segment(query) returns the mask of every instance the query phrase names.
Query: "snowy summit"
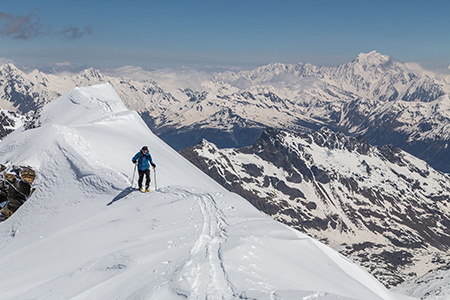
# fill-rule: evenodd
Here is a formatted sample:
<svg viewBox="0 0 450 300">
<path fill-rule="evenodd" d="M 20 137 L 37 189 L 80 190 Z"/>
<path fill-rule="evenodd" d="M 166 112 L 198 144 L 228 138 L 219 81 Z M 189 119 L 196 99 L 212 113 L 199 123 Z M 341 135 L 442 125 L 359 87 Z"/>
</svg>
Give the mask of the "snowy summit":
<svg viewBox="0 0 450 300">
<path fill-rule="evenodd" d="M 36 170 L 35 192 L 15 214 L 0 224 L 0 299 L 58 299 L 334 299 L 394 299 L 407 299 L 390 292 L 366 272 L 328 247 L 303 234 L 264 216 L 238 195 L 228 192 L 188 162 L 153 134 L 135 111 L 128 111 L 110 84 L 85 88 L 75 88 L 44 107 L 40 117 L 40 127 L 24 131 L 19 129 L 0 142 L 0 163 L 11 169 L 13 165 L 30 166 Z M 143 145 L 147 145 L 157 166 L 156 174 L 152 174 L 151 193 L 143 193 L 129 189 L 133 173 L 132 157 Z"/>
</svg>

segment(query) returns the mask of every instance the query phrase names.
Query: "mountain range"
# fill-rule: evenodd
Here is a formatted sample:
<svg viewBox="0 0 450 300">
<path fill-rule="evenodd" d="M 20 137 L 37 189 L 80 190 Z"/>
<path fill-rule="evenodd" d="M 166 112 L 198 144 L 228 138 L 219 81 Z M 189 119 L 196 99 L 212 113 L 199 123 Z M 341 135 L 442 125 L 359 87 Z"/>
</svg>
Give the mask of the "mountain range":
<svg viewBox="0 0 450 300">
<path fill-rule="evenodd" d="M 360 54 L 351 62 L 335 67 L 318 67 L 307 63 L 291 64 L 275 63 L 249 71 L 227 71 L 208 75 L 192 72 L 190 76 L 182 77 L 177 73 L 139 72 L 139 80 L 103 74 L 95 69 L 88 69 L 78 74 L 45 74 L 36 70 L 26 74 L 9 63 L 0 67 L 0 107 L 23 114 L 41 107 L 69 89 L 78 86 L 87 86 L 99 83 L 111 83 L 128 108 L 136 110 L 152 130 L 175 149 L 180 150 L 196 144 L 204 138 L 221 147 L 241 147 L 251 145 L 266 127 L 298 132 L 311 133 L 324 126 L 354 136 L 363 135 L 371 144 L 380 146 L 391 144 L 425 160 L 437 170 L 450 172 L 448 139 L 450 76 L 449 71 L 435 72 L 427 71 L 412 63 L 400 63 L 385 55 L 374 51 L 366 54 Z M 134 73 L 126 73 L 130 78 Z"/>
</svg>

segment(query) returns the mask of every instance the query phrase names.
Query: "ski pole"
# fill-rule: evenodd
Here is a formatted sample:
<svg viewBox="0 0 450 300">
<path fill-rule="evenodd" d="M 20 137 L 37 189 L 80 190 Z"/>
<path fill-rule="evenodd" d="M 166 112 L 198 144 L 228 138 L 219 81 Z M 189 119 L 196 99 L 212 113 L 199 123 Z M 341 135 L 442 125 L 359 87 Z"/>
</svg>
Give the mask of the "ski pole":
<svg viewBox="0 0 450 300">
<path fill-rule="evenodd" d="M 131 183 L 130 190 L 133 188 L 134 179 L 137 166 L 137 164 L 135 164 L 133 175 Z"/>
<path fill-rule="evenodd" d="M 153 168 L 154 172 L 154 176 L 155 186 L 155 192 L 157 189 L 156 174 L 156 168 Z"/>
</svg>

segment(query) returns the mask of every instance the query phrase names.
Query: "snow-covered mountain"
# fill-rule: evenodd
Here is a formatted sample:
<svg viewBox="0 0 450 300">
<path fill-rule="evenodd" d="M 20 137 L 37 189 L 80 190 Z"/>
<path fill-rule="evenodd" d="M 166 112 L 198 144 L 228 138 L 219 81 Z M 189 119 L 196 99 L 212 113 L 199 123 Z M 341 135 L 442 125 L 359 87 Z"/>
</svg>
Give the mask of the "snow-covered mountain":
<svg viewBox="0 0 450 300">
<path fill-rule="evenodd" d="M 366 272 L 325 245 L 297 231 L 262 215 L 243 198 L 224 189 L 179 155 L 150 131 L 136 112 L 128 110 L 110 84 L 72 90 L 45 106 L 39 115 L 40 126 L 29 130 L 16 130 L 0 142 L 0 162 L 9 168 L 15 165 L 29 165 L 36 171 L 35 192 L 16 213 L 0 225 L 0 299 L 223 299 L 407 299 L 391 293 Z M 157 167 L 157 190 L 144 194 L 129 190 L 133 172 L 131 158 L 143 144 L 148 145 Z"/>
<path fill-rule="evenodd" d="M 238 193 L 267 215 L 324 242 L 360 264 L 387 286 L 393 286 L 449 264 L 450 258 L 447 252 L 450 247 L 450 178 L 447 174 L 436 171 L 423 161 L 393 146 L 373 147 L 362 137 L 351 137 L 323 128 L 312 134 L 299 134 L 267 129 L 251 147 L 236 149 L 220 149 L 213 144 L 205 140 L 196 146 L 182 150 L 181 154 L 229 190 Z"/>
<path fill-rule="evenodd" d="M 38 108 L 75 86 L 85 86 L 101 83 L 111 83 L 128 108 L 136 110 L 155 133 L 177 150 L 194 145 L 204 138 L 221 147 L 239 147 L 251 145 L 266 127 L 310 133 L 324 126 L 356 136 L 361 134 L 372 144 L 381 146 L 389 143 L 429 162 L 435 169 L 450 172 L 449 127 L 450 113 L 449 108 L 450 74 L 427 71 L 412 63 L 399 63 L 389 57 L 375 51 L 355 57 L 354 61 L 335 67 L 319 67 L 309 64 L 272 64 L 249 71 L 215 73 L 211 76 L 202 73 L 186 70 L 175 73 L 161 71 L 145 72 L 141 69 L 135 70 L 131 68 L 121 69 L 116 73 L 132 77 L 136 71 L 140 80 L 105 75 L 91 68 L 74 75 L 51 75 L 36 71 L 26 74 L 9 64 L 0 67 L 0 107 L 22 113 Z"/>
<path fill-rule="evenodd" d="M 177 101 L 168 94 L 166 94 L 156 82 L 150 80 L 134 81 L 130 79 L 124 79 L 107 76 L 94 69 L 87 69 L 78 74 L 59 74 L 61 75 L 48 74 L 35 70 L 27 74 L 17 68 L 12 64 L 0 65 L 0 106 L 4 109 L 13 110 L 22 114 L 42 107 L 64 93 L 73 88 L 78 86 L 82 87 L 105 83 L 110 83 L 115 89 L 120 96 L 124 98 L 126 105 L 138 111 L 143 112 L 150 107 L 156 111 L 170 105 Z"/>
<path fill-rule="evenodd" d="M 450 76 L 426 71 L 413 64 L 402 64 L 394 61 L 389 57 L 374 51 L 367 54 L 361 54 L 352 62 L 332 68 L 318 67 L 308 64 L 272 64 L 252 71 L 230 72 L 219 74 L 213 79 L 217 82 L 224 82 L 234 86 L 245 86 L 247 90 L 257 87 L 269 89 L 280 99 L 280 103 L 288 103 L 289 99 L 294 105 L 288 109 L 291 113 L 280 119 L 276 114 L 272 115 L 280 122 L 286 121 L 290 126 L 266 122 L 265 124 L 276 128 L 302 130 L 298 125 L 318 130 L 317 125 L 323 125 L 355 135 L 362 134 L 372 143 L 381 146 L 390 143 L 426 160 L 439 170 L 449 171 L 447 147 L 449 136 L 448 124 L 450 119 L 449 106 Z M 253 94 L 262 95 L 259 91 Z"/>
<path fill-rule="evenodd" d="M 367 54 L 361 53 L 352 62 L 335 67 L 319 67 L 309 64 L 286 64 L 274 63 L 251 71 L 227 72 L 216 74 L 213 80 L 217 82 L 221 81 L 236 85 L 245 80 L 248 85 L 275 83 L 288 86 L 299 83 L 300 79 L 313 78 L 358 96 L 370 99 L 376 99 L 380 101 L 393 100 L 428 102 L 432 101 L 445 94 L 450 92 L 450 88 L 447 81 L 437 74 L 423 70 L 412 64 L 402 64 L 393 60 L 388 56 L 373 51 Z"/>
</svg>

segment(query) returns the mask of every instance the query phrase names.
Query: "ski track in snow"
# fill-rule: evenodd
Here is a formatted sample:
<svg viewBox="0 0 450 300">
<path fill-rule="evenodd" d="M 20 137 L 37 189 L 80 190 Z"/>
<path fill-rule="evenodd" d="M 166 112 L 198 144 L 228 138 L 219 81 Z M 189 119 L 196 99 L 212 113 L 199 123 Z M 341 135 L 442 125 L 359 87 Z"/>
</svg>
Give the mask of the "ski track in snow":
<svg viewBox="0 0 450 300">
<path fill-rule="evenodd" d="M 183 295 L 188 299 L 235 299 L 233 287 L 229 281 L 222 260 L 221 246 L 226 241 L 227 237 L 226 228 L 228 225 L 223 217 L 223 213 L 218 207 L 214 197 L 210 194 L 195 194 L 185 190 L 178 190 L 177 193 L 180 193 L 181 198 L 193 198 L 199 206 L 202 214 L 203 222 L 202 230 L 194 245 L 190 251 L 190 256 L 184 265 L 179 268 L 177 278 L 178 284 L 173 289 L 176 294 Z M 184 282 L 190 283 L 186 287 Z"/>
</svg>

